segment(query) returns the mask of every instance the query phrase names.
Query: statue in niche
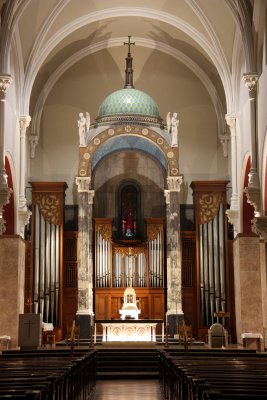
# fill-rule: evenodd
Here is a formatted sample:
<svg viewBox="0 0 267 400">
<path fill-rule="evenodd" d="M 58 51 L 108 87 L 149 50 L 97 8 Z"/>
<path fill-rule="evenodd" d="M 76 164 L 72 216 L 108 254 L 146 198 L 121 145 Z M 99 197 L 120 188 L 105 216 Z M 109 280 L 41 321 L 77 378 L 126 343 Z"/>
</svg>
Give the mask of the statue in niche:
<svg viewBox="0 0 267 400">
<path fill-rule="evenodd" d="M 123 235 L 127 237 L 131 237 L 135 236 L 135 218 L 132 212 L 130 211 L 128 212 L 126 212 L 123 216 L 122 223 L 122 227 Z"/>
<path fill-rule="evenodd" d="M 166 118 L 167 122 L 167 129 L 169 134 L 170 132 L 171 136 L 171 147 L 177 147 L 178 145 L 178 130 L 179 122 L 178 118 L 177 113 L 173 113 L 172 115 L 172 117 L 170 112 L 169 111 Z"/>
<path fill-rule="evenodd" d="M 77 121 L 78 125 L 79 132 L 80 146 L 81 147 L 86 147 L 85 139 L 86 127 L 86 118 L 85 118 L 83 113 L 79 113 L 79 120 Z"/>
<path fill-rule="evenodd" d="M 121 228 L 120 230 L 123 238 L 128 239 L 132 238 L 136 238 L 137 234 L 137 216 L 138 212 L 137 201 L 137 194 L 138 196 L 137 190 L 135 186 L 131 184 L 127 184 L 121 189 L 120 200 L 120 209 L 121 221 L 120 219 Z"/>
</svg>

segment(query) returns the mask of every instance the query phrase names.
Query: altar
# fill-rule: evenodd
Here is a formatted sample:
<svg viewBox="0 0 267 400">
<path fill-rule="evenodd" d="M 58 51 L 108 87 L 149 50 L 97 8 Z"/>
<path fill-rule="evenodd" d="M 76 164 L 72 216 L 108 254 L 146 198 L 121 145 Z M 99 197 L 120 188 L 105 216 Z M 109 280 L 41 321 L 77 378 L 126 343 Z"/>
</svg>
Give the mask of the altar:
<svg viewBox="0 0 267 400">
<path fill-rule="evenodd" d="M 157 324 L 162 323 L 162 341 L 164 341 L 164 325 L 163 320 L 113 320 L 111 321 L 95 321 L 102 324 L 103 332 L 103 342 L 156 342 L 156 328 Z"/>
</svg>

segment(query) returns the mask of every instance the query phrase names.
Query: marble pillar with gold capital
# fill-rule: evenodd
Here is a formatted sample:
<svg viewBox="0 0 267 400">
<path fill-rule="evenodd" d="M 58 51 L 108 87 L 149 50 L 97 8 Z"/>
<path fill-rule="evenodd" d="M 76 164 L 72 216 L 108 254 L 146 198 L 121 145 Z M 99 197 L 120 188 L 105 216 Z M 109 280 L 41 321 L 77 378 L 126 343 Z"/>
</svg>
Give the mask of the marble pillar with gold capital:
<svg viewBox="0 0 267 400">
<path fill-rule="evenodd" d="M 169 328 L 169 333 L 172 337 L 176 332 L 176 326 L 182 321 L 184 316 L 182 308 L 182 290 L 181 267 L 180 236 L 180 205 L 179 194 L 182 181 L 182 176 L 177 177 L 168 177 L 167 180 L 168 190 L 165 190 L 166 212 L 166 227 L 167 243 L 166 247 L 167 265 L 167 313 L 166 317 Z"/>
</svg>

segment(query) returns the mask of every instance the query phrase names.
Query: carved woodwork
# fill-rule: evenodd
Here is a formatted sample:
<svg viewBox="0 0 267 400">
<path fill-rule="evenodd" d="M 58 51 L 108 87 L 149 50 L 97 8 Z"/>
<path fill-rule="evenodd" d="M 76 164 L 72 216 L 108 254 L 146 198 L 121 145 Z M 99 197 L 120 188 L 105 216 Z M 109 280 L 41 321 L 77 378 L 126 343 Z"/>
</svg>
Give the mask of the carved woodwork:
<svg viewBox="0 0 267 400">
<path fill-rule="evenodd" d="M 225 212 L 227 207 L 226 200 L 226 189 L 227 181 L 193 181 L 190 186 L 193 190 L 196 234 L 196 286 L 195 284 L 197 337 L 204 338 L 208 328 L 215 320 L 214 314 L 219 311 L 226 311 L 230 310 L 228 249 L 227 242 L 227 220 Z"/>
<path fill-rule="evenodd" d="M 64 219 L 65 191 L 67 187 L 66 182 L 30 182 L 32 189 L 32 211 L 31 228 L 32 236 L 31 240 L 32 244 L 33 280 L 33 312 L 37 312 L 41 313 L 44 322 L 51 322 L 56 328 L 57 337 L 60 337 L 62 329 L 62 304 L 63 292 L 62 288 L 63 282 L 63 235 Z"/>
<path fill-rule="evenodd" d="M 95 220 L 95 316 L 96 320 L 105 319 L 120 319 L 119 310 L 122 308 L 124 291 L 127 286 L 133 286 L 139 295 L 138 303 L 141 310 L 140 318 L 160 319 L 164 317 L 165 308 L 164 303 L 164 241 L 163 220 L 155 218 L 146 219 L 147 235 L 147 240 L 143 241 L 132 239 L 124 239 L 115 241 L 111 238 L 112 228 L 112 219 L 107 219 L 99 218 Z"/>
</svg>

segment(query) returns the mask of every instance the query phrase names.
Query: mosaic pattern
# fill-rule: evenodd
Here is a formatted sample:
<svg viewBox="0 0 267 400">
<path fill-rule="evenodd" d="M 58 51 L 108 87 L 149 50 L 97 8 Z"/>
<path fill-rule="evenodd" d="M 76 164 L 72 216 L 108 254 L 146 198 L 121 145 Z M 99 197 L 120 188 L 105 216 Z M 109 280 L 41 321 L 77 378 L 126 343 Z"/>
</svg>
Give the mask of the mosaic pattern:
<svg viewBox="0 0 267 400">
<path fill-rule="evenodd" d="M 123 114 L 135 114 L 148 115 L 158 117 L 160 117 L 159 109 L 156 103 L 150 96 L 143 92 L 135 89 L 130 88 L 126 88 L 114 92 L 107 97 L 106 98 L 101 105 L 98 112 L 98 118 L 106 115 Z"/>
</svg>

